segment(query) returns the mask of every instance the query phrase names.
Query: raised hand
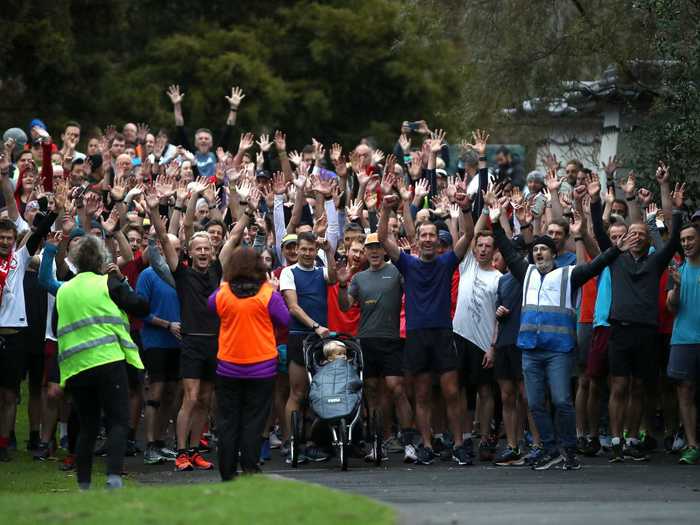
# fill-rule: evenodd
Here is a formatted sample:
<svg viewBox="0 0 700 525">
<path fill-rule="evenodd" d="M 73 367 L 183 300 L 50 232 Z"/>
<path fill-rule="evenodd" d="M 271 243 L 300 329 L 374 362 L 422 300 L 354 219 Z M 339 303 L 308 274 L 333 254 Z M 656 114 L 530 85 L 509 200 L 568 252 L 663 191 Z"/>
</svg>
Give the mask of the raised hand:
<svg viewBox="0 0 700 525">
<path fill-rule="evenodd" d="M 107 140 L 108 143 L 110 141 L 116 136 L 117 132 L 116 126 L 112 125 L 114 124 L 108 124 L 105 128 L 103 132 L 103 135 Z"/>
<path fill-rule="evenodd" d="M 656 171 L 655 177 L 659 185 L 665 184 L 669 183 L 670 179 L 670 172 L 669 168 L 663 161 L 659 161 L 659 165 Z"/>
<path fill-rule="evenodd" d="M 606 174 L 607 179 L 612 182 L 615 172 L 622 167 L 622 163 L 618 160 L 617 156 L 613 156 L 609 158 L 607 163 L 601 163 L 602 166 Z"/>
<path fill-rule="evenodd" d="M 557 176 L 557 171 L 553 168 L 549 168 L 546 179 L 546 186 L 550 192 L 557 192 L 561 186 L 561 182 Z"/>
<path fill-rule="evenodd" d="M 575 238 L 580 236 L 583 232 L 584 220 L 584 216 L 576 210 L 574 212 L 574 222 L 570 224 L 570 231 L 571 235 Z"/>
<path fill-rule="evenodd" d="M 324 180 L 317 176 L 313 175 L 311 177 L 312 191 L 319 193 L 325 197 L 331 197 L 331 188 L 329 180 Z"/>
<path fill-rule="evenodd" d="M 261 152 L 267 152 L 271 149 L 272 143 L 268 134 L 261 134 L 259 140 L 255 143 L 257 143 L 259 147 Z"/>
<path fill-rule="evenodd" d="M 234 110 L 238 109 L 241 102 L 245 97 L 245 95 L 240 87 L 231 87 L 231 96 L 225 96 L 225 97 L 229 104 L 231 109 Z"/>
<path fill-rule="evenodd" d="M 601 187 L 600 179 L 596 173 L 592 173 L 586 176 L 586 185 L 587 191 L 590 196 L 592 200 L 597 201 L 600 195 Z"/>
<path fill-rule="evenodd" d="M 404 153 L 404 154 L 408 154 L 410 151 L 411 145 L 411 141 L 406 134 L 401 134 L 398 141 L 401 148 Z"/>
<path fill-rule="evenodd" d="M 186 94 L 180 92 L 180 85 L 171 85 L 166 92 L 171 101 L 172 105 L 180 105 L 185 95 Z"/>
<path fill-rule="evenodd" d="M 155 181 L 155 188 L 159 198 L 169 198 L 175 194 L 175 177 L 168 175 L 159 175 Z"/>
<path fill-rule="evenodd" d="M 60 231 L 54 231 L 49 233 L 46 240 L 47 244 L 51 245 L 56 246 L 60 243 L 63 238 L 63 233 Z"/>
<path fill-rule="evenodd" d="M 90 192 L 85 195 L 84 199 L 84 203 L 86 211 L 88 217 L 92 217 L 96 215 L 101 210 L 102 204 L 100 196 L 92 192 Z"/>
<path fill-rule="evenodd" d="M 252 182 L 245 180 L 237 187 L 237 192 L 239 196 L 242 203 L 248 202 L 250 196 L 253 188 Z"/>
<path fill-rule="evenodd" d="M 490 209 L 497 206 L 497 196 L 493 189 L 489 189 L 489 190 L 485 192 L 482 189 L 482 193 L 484 205 Z"/>
<path fill-rule="evenodd" d="M 478 129 L 472 133 L 472 137 L 473 143 L 464 143 L 464 147 L 475 151 L 481 156 L 485 156 L 486 152 L 486 147 L 490 136 L 486 132 L 486 131 Z"/>
<path fill-rule="evenodd" d="M 574 198 L 576 201 L 580 201 L 588 194 L 587 191 L 587 186 L 585 185 L 579 185 L 574 188 L 573 194 Z"/>
<path fill-rule="evenodd" d="M 291 163 L 297 166 L 301 164 L 302 160 L 302 156 L 295 150 L 288 154 L 288 157 Z"/>
<path fill-rule="evenodd" d="M 372 164 L 375 165 L 379 164 L 385 157 L 385 155 L 383 151 L 378 149 L 375 149 L 372 153 Z"/>
<path fill-rule="evenodd" d="M 674 191 L 672 192 L 671 197 L 674 208 L 678 209 L 682 209 L 684 202 L 684 198 L 686 185 L 685 183 L 679 184 L 681 183 L 676 183 Z"/>
<path fill-rule="evenodd" d="M 336 164 L 340 161 L 340 159 L 342 152 L 342 148 L 338 143 L 334 143 L 331 147 L 330 154 L 330 158 L 333 163 Z"/>
<path fill-rule="evenodd" d="M 624 184 L 621 185 L 621 188 L 625 193 L 627 197 L 631 197 L 635 195 L 636 181 L 636 174 L 632 171 L 628 172 L 628 177 Z"/>
<path fill-rule="evenodd" d="M 384 195 L 382 201 L 382 205 L 383 209 L 390 209 L 394 207 L 398 202 L 399 201 L 399 197 L 397 195 L 393 194 L 388 194 L 390 195 Z"/>
<path fill-rule="evenodd" d="M 325 149 L 322 143 L 321 143 L 314 138 L 312 138 L 312 143 L 314 150 L 314 160 L 318 163 L 324 158 L 325 154 Z"/>
<path fill-rule="evenodd" d="M 342 266 L 337 268 L 337 279 L 340 286 L 345 287 L 350 281 L 352 277 L 351 271 L 348 266 Z"/>
<path fill-rule="evenodd" d="M 151 186 L 145 187 L 144 195 L 145 203 L 148 209 L 157 212 L 159 205 L 160 200 L 155 189 Z"/>
<path fill-rule="evenodd" d="M 456 203 L 452 203 L 449 207 L 449 213 L 451 218 L 454 219 L 459 219 L 460 213 L 460 206 Z"/>
<path fill-rule="evenodd" d="M 416 198 L 421 199 L 428 195 L 430 191 L 430 186 L 427 179 L 421 179 L 416 182 L 414 189 L 414 193 Z"/>
<path fill-rule="evenodd" d="M 396 177 L 394 173 L 388 171 L 386 169 L 381 181 L 381 190 L 383 195 L 388 195 L 392 193 L 393 187 L 396 181 Z"/>
<path fill-rule="evenodd" d="M 397 240 L 397 243 L 400 249 L 406 253 L 411 253 L 412 248 L 410 242 L 406 237 L 402 237 Z"/>
<path fill-rule="evenodd" d="M 239 152 L 243 153 L 249 150 L 253 146 L 254 142 L 254 134 L 250 132 L 242 134 L 240 138 L 239 145 Z"/>
<path fill-rule="evenodd" d="M 275 131 L 274 139 L 275 147 L 278 152 L 286 151 L 286 134 L 279 130 Z"/>
<path fill-rule="evenodd" d="M 282 195 L 286 194 L 287 184 L 285 180 L 284 174 L 280 172 L 273 173 L 272 184 L 272 189 L 275 195 Z"/>
<path fill-rule="evenodd" d="M 528 201 L 526 201 L 521 204 L 517 206 L 514 206 L 514 211 L 517 219 L 521 226 L 525 226 L 531 223 L 534 218 L 532 212 L 531 203 Z"/>
<path fill-rule="evenodd" d="M 362 209 L 364 205 L 362 199 L 356 199 L 350 203 L 346 208 L 346 215 L 351 222 L 359 220 Z"/>
<path fill-rule="evenodd" d="M 107 232 L 111 234 L 118 227 L 119 223 L 119 219 L 120 215 L 118 210 L 115 208 L 113 208 L 107 220 L 101 217 L 100 216 L 100 221 L 103 229 Z"/>
<path fill-rule="evenodd" d="M 653 194 L 648 189 L 644 188 L 640 188 L 637 193 L 638 198 L 643 207 L 648 207 L 651 202 L 653 198 Z"/>
<path fill-rule="evenodd" d="M 322 245 L 325 240 L 321 240 L 325 235 L 327 229 L 328 223 L 327 217 L 324 212 L 317 220 L 316 218 L 314 225 L 312 229 L 313 233 L 319 238 L 319 248 L 323 249 Z"/>
<path fill-rule="evenodd" d="M 144 143 L 147 135 L 150 131 L 150 130 L 149 126 L 145 123 L 141 123 L 137 124 L 137 141 L 142 144 Z"/>
<path fill-rule="evenodd" d="M 410 201 L 412 197 L 412 192 L 410 188 L 406 185 L 403 177 L 397 177 L 396 185 L 399 191 L 400 196 L 403 201 Z"/>
<path fill-rule="evenodd" d="M 438 153 L 442 147 L 447 133 L 440 129 L 436 129 L 432 134 L 432 138 L 427 141 L 429 145 L 430 151 L 434 154 Z"/>
<path fill-rule="evenodd" d="M 193 194 L 200 195 L 204 193 L 208 186 L 208 182 L 206 177 L 199 177 L 194 181 L 192 182 L 190 187 Z"/>
<path fill-rule="evenodd" d="M 543 159 L 544 164 L 547 168 L 548 172 L 552 170 L 556 173 L 561 167 L 561 165 L 556 156 L 556 155 L 549 153 Z"/>
<path fill-rule="evenodd" d="M 619 238 L 616 244 L 619 250 L 624 252 L 627 251 L 638 242 L 639 233 L 635 231 L 636 232 L 629 232 Z"/>
</svg>

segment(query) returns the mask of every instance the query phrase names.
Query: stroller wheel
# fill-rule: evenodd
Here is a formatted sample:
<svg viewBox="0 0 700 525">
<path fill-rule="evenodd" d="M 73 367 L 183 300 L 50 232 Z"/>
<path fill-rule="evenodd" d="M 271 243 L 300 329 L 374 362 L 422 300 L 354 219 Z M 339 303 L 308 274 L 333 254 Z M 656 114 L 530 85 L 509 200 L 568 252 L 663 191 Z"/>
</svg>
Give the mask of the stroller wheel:
<svg viewBox="0 0 700 525">
<path fill-rule="evenodd" d="M 348 457 L 349 453 L 348 448 L 349 443 L 348 434 L 346 423 L 344 417 L 340 422 L 340 433 L 339 456 L 342 471 L 347 471 L 348 467 Z"/>
<path fill-rule="evenodd" d="M 289 452 L 291 461 L 291 465 L 293 468 L 297 468 L 299 459 L 300 441 L 300 428 L 301 430 L 300 416 L 298 411 L 293 411 L 291 415 L 290 451 Z"/>
</svg>

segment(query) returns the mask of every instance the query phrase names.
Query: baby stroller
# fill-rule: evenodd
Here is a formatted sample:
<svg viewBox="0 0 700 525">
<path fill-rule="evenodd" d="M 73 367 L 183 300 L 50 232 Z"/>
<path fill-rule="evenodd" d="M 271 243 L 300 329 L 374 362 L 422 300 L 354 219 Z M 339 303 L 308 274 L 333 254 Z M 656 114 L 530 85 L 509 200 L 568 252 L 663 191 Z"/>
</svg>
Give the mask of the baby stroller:
<svg viewBox="0 0 700 525">
<path fill-rule="evenodd" d="M 349 334 L 333 333 L 323 339 L 315 334 L 308 335 L 303 346 L 306 370 L 309 376 L 310 386 L 309 401 L 318 418 L 329 426 L 333 445 L 336 450 L 343 471 L 347 470 L 349 450 L 355 426 L 361 419 L 363 404 L 363 359 L 359 342 Z M 291 414 L 290 453 L 292 467 L 297 467 L 301 442 L 302 430 L 301 415 L 296 411 Z M 325 344 L 333 341 L 341 342 L 345 345 L 347 358 L 326 362 L 323 349 Z M 370 431 L 375 451 L 379 451 L 382 443 L 382 426 L 376 414 L 372 419 L 372 427 Z M 375 464 L 381 464 L 381 454 L 376 454 Z"/>
</svg>

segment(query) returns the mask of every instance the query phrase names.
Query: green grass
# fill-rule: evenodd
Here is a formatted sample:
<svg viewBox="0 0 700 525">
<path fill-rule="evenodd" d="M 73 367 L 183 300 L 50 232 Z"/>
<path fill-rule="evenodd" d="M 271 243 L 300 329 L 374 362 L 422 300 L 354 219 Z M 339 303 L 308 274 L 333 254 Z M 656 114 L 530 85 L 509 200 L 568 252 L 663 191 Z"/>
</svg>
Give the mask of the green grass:
<svg viewBox="0 0 700 525">
<path fill-rule="evenodd" d="M 305 524 L 390 524 L 396 521 L 394 511 L 385 506 L 360 496 L 346 494 L 320 487 L 292 481 L 272 479 L 264 476 L 254 476 L 227 483 L 159 487 L 133 486 L 116 491 L 96 490 L 88 493 L 0 495 L 0 506 L 3 510 L 3 523 L 16 525 L 55 524 L 154 524 L 167 523 L 171 525 L 197 523 L 209 525 L 239 523 L 272 524 L 284 523 Z"/>
<path fill-rule="evenodd" d="M 0 463 L 0 505 L 3 525 L 68 524 L 97 524 L 101 525 L 154 524 L 167 523 L 171 525 L 198 523 L 209 525 L 239 523 L 249 523 L 257 525 L 287 523 L 303 525 L 328 524 L 391 524 L 396 522 L 396 514 L 393 509 L 364 497 L 332 490 L 320 486 L 262 476 L 242 477 L 230 483 L 212 483 L 193 485 L 143 485 L 127 478 L 125 488 L 117 491 L 104 490 L 105 480 L 102 459 L 96 457 L 93 469 L 93 490 L 82 493 L 78 491 L 74 473 L 59 472 L 57 461 L 35 462 L 25 448 L 27 433 L 26 408 L 24 402 L 18 408 L 16 431 L 18 439 L 18 449 L 10 463 Z M 23 401 L 27 394 L 23 390 Z"/>
</svg>

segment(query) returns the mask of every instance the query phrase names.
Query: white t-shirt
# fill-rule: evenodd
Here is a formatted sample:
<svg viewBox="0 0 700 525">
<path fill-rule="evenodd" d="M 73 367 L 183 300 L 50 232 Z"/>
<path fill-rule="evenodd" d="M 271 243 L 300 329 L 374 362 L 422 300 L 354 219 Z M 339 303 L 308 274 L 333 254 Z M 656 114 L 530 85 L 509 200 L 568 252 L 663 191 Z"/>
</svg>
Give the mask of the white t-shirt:
<svg viewBox="0 0 700 525">
<path fill-rule="evenodd" d="M 292 290 L 296 291 L 296 285 L 292 269 L 297 268 L 303 271 L 312 271 L 319 268 L 316 266 L 309 268 L 304 268 L 297 263 L 293 265 L 285 267 L 280 274 L 279 285 L 280 292 L 287 290 Z M 326 282 L 328 281 L 328 271 L 327 267 L 323 267 L 323 275 Z"/>
<path fill-rule="evenodd" d="M 31 257 L 25 245 L 21 249 L 13 251 L 10 269 L 3 291 L 2 301 L 0 305 L 0 328 L 22 328 L 27 326 L 25 303 L 23 284 L 24 277 L 28 263 Z"/>
<path fill-rule="evenodd" d="M 497 269 L 485 270 L 480 268 L 474 256 L 473 251 L 469 250 L 463 261 L 459 264 L 460 277 L 456 309 L 453 321 L 453 331 L 474 344 L 484 351 L 488 350 L 491 345 L 496 318 L 495 314 L 498 282 L 502 274 Z"/>
</svg>

